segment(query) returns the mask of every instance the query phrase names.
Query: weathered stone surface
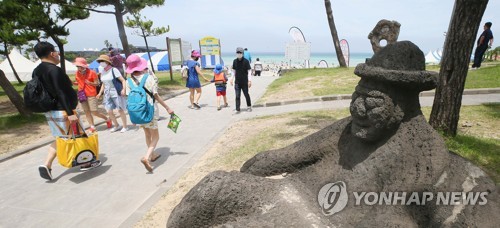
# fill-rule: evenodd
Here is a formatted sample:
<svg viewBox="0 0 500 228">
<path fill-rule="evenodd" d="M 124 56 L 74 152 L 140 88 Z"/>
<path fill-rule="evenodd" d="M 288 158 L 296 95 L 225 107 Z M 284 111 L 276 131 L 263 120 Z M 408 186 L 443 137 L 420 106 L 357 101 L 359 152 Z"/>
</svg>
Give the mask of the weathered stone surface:
<svg viewBox="0 0 500 228">
<path fill-rule="evenodd" d="M 285 148 L 262 152 L 246 162 L 239 172 L 215 172 L 208 175 L 189 192 L 171 214 L 167 227 L 275 227 L 480 227 L 496 227 L 500 212 L 498 188 L 480 169 L 464 159 L 448 151 L 443 140 L 426 121 L 421 112 L 418 97 L 419 92 L 434 88 L 436 84 L 436 74 L 425 71 L 423 53 L 411 42 L 405 41 L 388 45 L 365 64 L 358 65 L 355 72 L 361 79 L 353 94 L 350 108 L 351 116 L 341 120 Z M 318 194 L 323 185 L 340 181 L 346 182 L 348 195 L 352 197 L 354 192 L 469 192 L 487 192 L 488 203 L 484 205 L 436 205 L 436 198 L 425 205 L 355 205 L 355 199 L 349 198 L 347 205 L 342 211 L 329 216 L 325 215 L 318 203 Z M 288 174 L 280 179 L 270 179 L 265 177 L 283 174 Z"/>
<path fill-rule="evenodd" d="M 385 48 L 380 45 L 380 41 L 382 40 L 386 40 L 387 44 L 391 44 L 396 43 L 399 35 L 399 32 L 401 24 L 395 21 L 384 20 L 380 20 L 377 24 L 374 29 L 370 32 L 368 38 L 371 42 L 374 53 L 376 53 L 382 49 Z"/>
</svg>

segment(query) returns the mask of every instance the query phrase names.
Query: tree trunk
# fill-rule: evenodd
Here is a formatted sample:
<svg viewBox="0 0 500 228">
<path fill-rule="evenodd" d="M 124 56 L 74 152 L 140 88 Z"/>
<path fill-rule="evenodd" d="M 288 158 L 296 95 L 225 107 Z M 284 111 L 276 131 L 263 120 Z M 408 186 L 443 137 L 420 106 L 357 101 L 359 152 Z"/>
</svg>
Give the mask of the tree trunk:
<svg viewBox="0 0 500 228">
<path fill-rule="evenodd" d="M 143 29 L 141 29 L 143 38 L 144 38 L 145 43 L 147 51 L 148 57 L 149 57 L 149 61 L 151 66 L 151 70 L 152 70 L 154 74 L 155 72 L 154 67 L 151 57 L 149 48 L 147 40 L 147 37 L 146 37 Z"/>
<path fill-rule="evenodd" d="M 123 9 L 122 5 L 119 0 L 115 0 L 114 6 L 115 8 L 115 16 L 118 29 L 119 35 L 122 45 L 123 51 L 127 58 L 131 53 L 130 50 L 129 45 L 125 31 L 125 28 L 123 18 Z"/>
<path fill-rule="evenodd" d="M 59 51 L 60 59 L 60 66 L 63 71 L 66 72 L 65 60 L 65 56 L 64 45 L 62 41 L 56 36 L 55 35 L 51 35 L 51 37 L 58 47 Z"/>
<path fill-rule="evenodd" d="M 325 0 L 325 6 L 329 25 L 334 45 L 337 57 L 340 67 L 347 67 L 340 45 L 340 44 L 336 28 L 334 21 L 330 0 Z"/>
<path fill-rule="evenodd" d="M 6 55 L 5 55 L 7 59 L 15 77 L 18 81 L 20 84 L 24 84 L 23 82 L 18 75 L 16 70 L 15 69 L 9 56 L 10 53 L 8 51 L 8 47 L 6 43 L 4 43 L 4 48 Z"/>
<path fill-rule="evenodd" d="M 446 38 L 444 48 L 439 75 L 439 82 L 437 87 L 429 123 L 437 130 L 441 130 L 444 134 L 454 136 L 456 135 L 463 92 L 467 74 L 470 58 L 480 23 L 489 0 L 478 0 L 474 1 L 464 0 L 456 0 Z"/>
<path fill-rule="evenodd" d="M 23 99 L 20 95 L 15 89 L 13 85 L 9 82 L 4 73 L 1 69 L 0 71 L 0 85 L 5 92 L 9 99 L 16 108 L 21 115 L 25 117 L 29 117 L 33 114 L 30 111 L 25 108 Z"/>
</svg>

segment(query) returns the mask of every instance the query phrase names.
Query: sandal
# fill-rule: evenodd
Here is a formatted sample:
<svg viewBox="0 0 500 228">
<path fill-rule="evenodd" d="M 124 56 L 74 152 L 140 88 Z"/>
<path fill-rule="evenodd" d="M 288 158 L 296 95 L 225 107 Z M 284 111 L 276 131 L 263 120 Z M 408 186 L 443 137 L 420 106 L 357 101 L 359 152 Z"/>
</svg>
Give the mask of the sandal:
<svg viewBox="0 0 500 228">
<path fill-rule="evenodd" d="M 148 172 L 153 172 L 153 168 L 150 164 L 148 160 L 143 158 L 142 160 L 141 158 L 141 164 L 142 162 Z"/>
<path fill-rule="evenodd" d="M 161 157 L 161 154 L 156 154 L 156 156 L 153 156 L 150 161 L 153 162 L 154 162 L 159 158 Z"/>
</svg>

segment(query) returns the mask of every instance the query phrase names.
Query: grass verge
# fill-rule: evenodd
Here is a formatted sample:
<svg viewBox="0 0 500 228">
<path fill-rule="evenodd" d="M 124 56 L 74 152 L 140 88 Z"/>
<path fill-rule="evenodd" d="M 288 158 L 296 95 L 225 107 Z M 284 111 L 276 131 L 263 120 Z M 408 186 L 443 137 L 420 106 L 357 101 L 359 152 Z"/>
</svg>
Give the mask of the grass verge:
<svg viewBox="0 0 500 228">
<path fill-rule="evenodd" d="M 278 79 L 271 83 L 263 97 L 257 103 L 271 102 L 300 97 L 322 96 L 336 94 L 351 94 L 359 81 L 359 77 L 354 74 L 354 68 L 335 68 L 299 69 L 286 72 Z M 489 88 L 496 88 L 500 87 L 500 80 L 497 79 L 500 74 L 500 62 L 496 62 L 491 62 L 486 66 L 478 70 L 468 71 L 465 87 L 466 89 Z M 427 66 L 427 70 L 439 72 L 440 68 L 437 64 L 431 66 Z"/>
<path fill-rule="evenodd" d="M 28 124 L 45 122 L 46 118 L 43 114 L 34 114 L 30 117 L 24 117 L 19 114 L 13 114 L 11 115 L 4 115 L 0 116 L 0 131 L 4 130 L 17 128 L 22 127 Z"/>
</svg>

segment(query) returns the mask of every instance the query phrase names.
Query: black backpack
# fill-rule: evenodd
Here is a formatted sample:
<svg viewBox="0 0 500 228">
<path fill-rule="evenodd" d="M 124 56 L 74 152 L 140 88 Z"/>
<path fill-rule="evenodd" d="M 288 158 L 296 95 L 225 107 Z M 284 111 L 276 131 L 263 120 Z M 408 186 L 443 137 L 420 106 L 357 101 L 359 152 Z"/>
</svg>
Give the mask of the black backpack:
<svg viewBox="0 0 500 228">
<path fill-rule="evenodd" d="M 55 109 L 57 105 L 57 100 L 52 97 L 47 91 L 44 87 L 40 78 L 33 73 L 31 80 L 27 82 L 25 87 L 23 91 L 24 97 L 24 101 L 25 107 L 33 112 L 37 113 L 41 113 L 50 111 Z"/>
</svg>

